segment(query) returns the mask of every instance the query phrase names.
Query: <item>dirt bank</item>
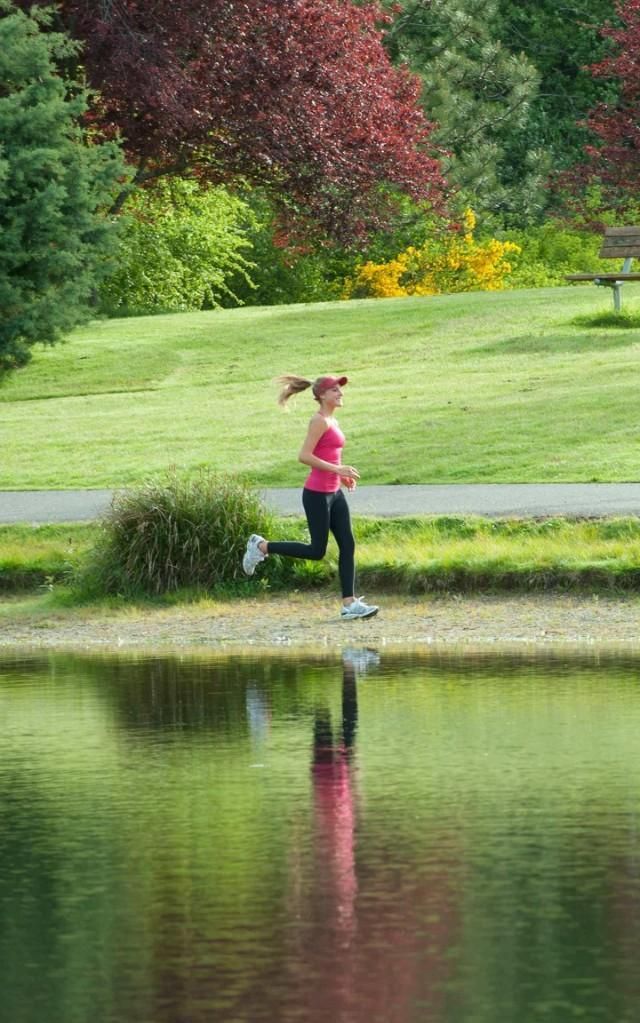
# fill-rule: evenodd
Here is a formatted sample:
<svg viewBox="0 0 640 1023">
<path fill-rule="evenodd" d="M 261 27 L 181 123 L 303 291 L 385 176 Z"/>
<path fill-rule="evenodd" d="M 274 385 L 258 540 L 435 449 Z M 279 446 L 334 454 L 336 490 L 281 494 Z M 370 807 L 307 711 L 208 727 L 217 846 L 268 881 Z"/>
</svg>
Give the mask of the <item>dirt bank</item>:
<svg viewBox="0 0 640 1023">
<path fill-rule="evenodd" d="M 335 602 L 312 595 L 295 595 L 226 602 L 206 602 L 195 605 L 158 609 L 128 609 L 124 611 L 64 611 L 54 614 L 5 616 L 0 627 L 0 649 L 18 646 L 77 649 L 106 648 L 161 649 L 193 647 L 239 651 L 247 648 L 318 647 L 339 650 L 347 646 L 489 645 L 569 645 L 640 646 L 640 597 L 617 598 L 560 596 L 491 596 L 429 599 L 380 598 L 381 613 L 368 621 L 340 621 Z"/>
</svg>

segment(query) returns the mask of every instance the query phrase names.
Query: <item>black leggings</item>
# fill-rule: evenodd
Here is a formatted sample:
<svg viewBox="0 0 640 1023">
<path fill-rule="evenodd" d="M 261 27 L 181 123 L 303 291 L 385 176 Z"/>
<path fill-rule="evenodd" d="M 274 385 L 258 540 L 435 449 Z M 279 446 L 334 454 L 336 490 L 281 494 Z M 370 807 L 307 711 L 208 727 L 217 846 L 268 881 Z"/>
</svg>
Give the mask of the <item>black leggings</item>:
<svg viewBox="0 0 640 1023">
<path fill-rule="evenodd" d="M 268 553 L 310 560 L 320 560 L 325 556 L 330 530 L 336 540 L 339 551 L 339 575 L 343 598 L 354 595 L 355 585 L 355 540 L 352 531 L 349 506 L 342 490 L 331 493 L 323 493 L 304 488 L 302 492 L 302 502 L 307 518 L 311 543 L 307 544 L 291 541 L 268 542 Z"/>
</svg>

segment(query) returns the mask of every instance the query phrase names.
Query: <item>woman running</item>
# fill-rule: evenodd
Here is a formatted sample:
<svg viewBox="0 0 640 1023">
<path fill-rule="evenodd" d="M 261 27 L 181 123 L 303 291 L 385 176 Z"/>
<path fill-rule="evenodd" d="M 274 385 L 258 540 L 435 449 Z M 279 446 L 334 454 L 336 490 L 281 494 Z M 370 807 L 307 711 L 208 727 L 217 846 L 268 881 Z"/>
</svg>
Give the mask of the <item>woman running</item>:
<svg viewBox="0 0 640 1023">
<path fill-rule="evenodd" d="M 352 532 L 349 507 L 341 486 L 342 482 L 348 490 L 354 490 L 359 474 L 355 467 L 340 464 L 345 438 L 334 416 L 335 410 L 343 405 L 342 387 L 348 382 L 347 377 L 322 376 L 312 382 L 301 377 L 288 375 L 280 378 L 283 387 L 278 400 L 284 406 L 290 397 L 310 387 L 319 407 L 310 421 L 306 437 L 298 456 L 299 461 L 311 468 L 302 492 L 302 504 L 307 516 L 310 544 L 290 541 L 268 541 L 255 533 L 249 538 L 243 560 L 243 569 L 247 575 L 253 575 L 258 564 L 271 554 L 320 561 L 325 555 L 330 531 L 335 536 L 339 552 L 339 572 L 343 603 L 340 616 L 345 619 L 368 618 L 376 614 L 380 608 L 365 603 L 362 597 L 355 598 L 355 540 Z"/>
</svg>

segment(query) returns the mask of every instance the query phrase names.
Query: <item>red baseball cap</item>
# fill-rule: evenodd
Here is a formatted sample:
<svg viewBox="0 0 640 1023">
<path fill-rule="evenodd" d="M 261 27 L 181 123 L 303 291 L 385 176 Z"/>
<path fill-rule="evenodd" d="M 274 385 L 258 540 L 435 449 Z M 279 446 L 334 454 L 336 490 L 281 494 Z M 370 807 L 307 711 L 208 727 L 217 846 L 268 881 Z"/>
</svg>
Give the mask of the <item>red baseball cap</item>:
<svg viewBox="0 0 640 1023">
<path fill-rule="evenodd" d="M 315 396 L 319 396 L 323 392 L 336 386 L 343 386 L 348 383 L 348 378 L 345 376 L 338 377 L 330 376 L 324 376 L 316 379 L 312 386 L 312 390 Z"/>
</svg>

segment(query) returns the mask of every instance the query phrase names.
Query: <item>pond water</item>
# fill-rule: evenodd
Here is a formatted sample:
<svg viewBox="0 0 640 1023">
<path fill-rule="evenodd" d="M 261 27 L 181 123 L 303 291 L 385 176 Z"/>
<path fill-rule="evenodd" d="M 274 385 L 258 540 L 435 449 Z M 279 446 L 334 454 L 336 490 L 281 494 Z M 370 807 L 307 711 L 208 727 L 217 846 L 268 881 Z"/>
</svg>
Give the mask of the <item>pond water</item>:
<svg viewBox="0 0 640 1023">
<path fill-rule="evenodd" d="M 316 1023 L 519 1023 L 574 1020 L 636 1022 L 640 1006 L 640 660 L 621 655 L 547 656 L 400 655 L 361 649 L 335 657 L 103 657 L 60 654 L 19 654 L 0 660 L 0 911 L 0 1018 L 7 1023 Z"/>
</svg>

